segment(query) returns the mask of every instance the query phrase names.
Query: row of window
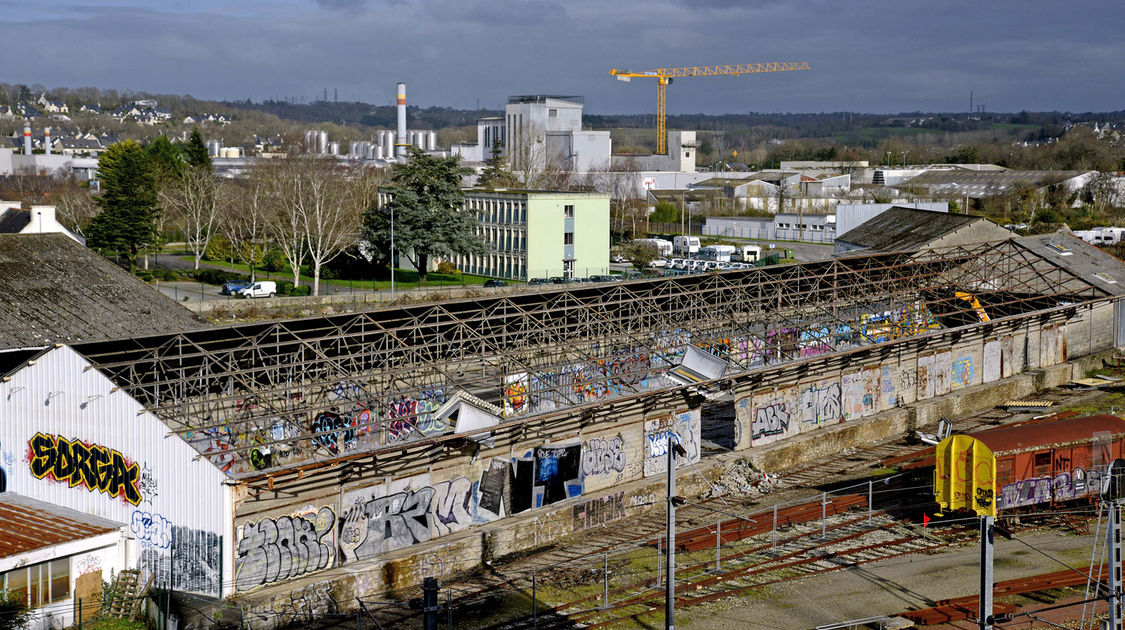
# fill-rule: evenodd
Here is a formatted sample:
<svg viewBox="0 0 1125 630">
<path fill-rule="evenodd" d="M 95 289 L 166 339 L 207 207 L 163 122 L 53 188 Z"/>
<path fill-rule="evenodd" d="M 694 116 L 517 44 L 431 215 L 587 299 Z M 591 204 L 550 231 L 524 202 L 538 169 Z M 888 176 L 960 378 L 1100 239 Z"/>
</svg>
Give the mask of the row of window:
<svg viewBox="0 0 1125 630">
<path fill-rule="evenodd" d="M 475 256 L 463 257 L 458 262 L 459 267 L 467 270 L 470 274 L 513 279 L 522 279 L 524 272 L 524 262 L 522 258 L 499 255 L 490 255 L 482 257 Z"/>
<path fill-rule="evenodd" d="M 526 223 L 526 205 L 522 202 L 493 200 L 489 199 L 483 200 L 469 199 L 469 208 L 476 211 L 478 221 L 484 223 Z"/>
<path fill-rule="evenodd" d="M 70 596 L 70 558 L 67 557 L 15 569 L 0 574 L 0 590 L 22 594 L 30 607 L 35 608 L 65 599 Z"/>
<path fill-rule="evenodd" d="M 498 251 L 525 251 L 527 244 L 527 238 L 525 233 L 520 231 L 485 227 L 483 228 L 478 228 L 478 234 L 482 236 L 491 249 Z"/>
<path fill-rule="evenodd" d="M 805 229 L 813 231 L 823 231 L 826 226 L 814 224 L 800 224 L 799 229 Z M 798 229 L 797 224 L 779 223 L 777 225 L 777 229 Z"/>
</svg>

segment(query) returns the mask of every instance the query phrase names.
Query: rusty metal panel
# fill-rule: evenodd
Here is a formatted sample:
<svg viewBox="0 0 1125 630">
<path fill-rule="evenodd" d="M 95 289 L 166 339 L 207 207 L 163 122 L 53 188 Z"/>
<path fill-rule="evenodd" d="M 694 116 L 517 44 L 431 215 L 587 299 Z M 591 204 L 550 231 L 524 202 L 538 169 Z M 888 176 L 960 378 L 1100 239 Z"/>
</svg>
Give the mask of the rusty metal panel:
<svg viewBox="0 0 1125 630">
<path fill-rule="evenodd" d="M 111 382 L 71 348 L 62 345 L 47 352 L 0 384 L 0 446 L 9 490 L 36 499 L 128 525 L 125 535 L 136 540 L 136 555 L 126 561 L 148 572 L 167 572 L 174 537 L 176 541 L 176 589 L 219 596 L 222 583 L 230 583 L 232 514 L 233 508 L 224 473 L 171 432 L 167 426 Z"/>
<path fill-rule="evenodd" d="M 0 493 L 0 523 L 5 524 L 0 530 L 0 558 L 59 544 L 83 539 L 118 530 L 122 524 L 76 512 L 14 493 Z"/>
</svg>

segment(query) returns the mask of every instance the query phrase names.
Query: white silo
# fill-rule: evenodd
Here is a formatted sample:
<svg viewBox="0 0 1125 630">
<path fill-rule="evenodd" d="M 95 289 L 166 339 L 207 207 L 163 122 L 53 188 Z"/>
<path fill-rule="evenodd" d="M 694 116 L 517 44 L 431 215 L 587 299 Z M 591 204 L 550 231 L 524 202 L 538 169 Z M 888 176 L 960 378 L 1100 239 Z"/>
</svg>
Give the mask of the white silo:
<svg viewBox="0 0 1125 630">
<path fill-rule="evenodd" d="M 392 131 L 387 131 L 383 143 L 383 151 L 385 159 L 390 159 L 394 157 L 396 153 L 395 148 L 395 135 Z"/>
<path fill-rule="evenodd" d="M 330 155 L 339 155 L 340 150 L 340 146 L 339 142 L 333 141 L 328 144 L 327 150 Z"/>
<path fill-rule="evenodd" d="M 377 144 L 374 148 L 373 154 L 371 156 L 372 159 L 378 160 L 382 160 L 385 158 L 384 149 L 382 144 Z"/>
<path fill-rule="evenodd" d="M 428 132 L 428 149 L 435 152 L 438 148 L 438 144 L 437 135 L 436 131 L 432 130 Z"/>
<path fill-rule="evenodd" d="M 326 131 L 319 131 L 317 138 L 317 152 L 322 154 L 326 152 L 328 148 L 328 135 Z"/>
<path fill-rule="evenodd" d="M 222 143 L 217 140 L 211 140 L 206 142 L 206 144 L 209 156 L 213 158 L 219 157 L 220 151 L 222 147 Z"/>
</svg>

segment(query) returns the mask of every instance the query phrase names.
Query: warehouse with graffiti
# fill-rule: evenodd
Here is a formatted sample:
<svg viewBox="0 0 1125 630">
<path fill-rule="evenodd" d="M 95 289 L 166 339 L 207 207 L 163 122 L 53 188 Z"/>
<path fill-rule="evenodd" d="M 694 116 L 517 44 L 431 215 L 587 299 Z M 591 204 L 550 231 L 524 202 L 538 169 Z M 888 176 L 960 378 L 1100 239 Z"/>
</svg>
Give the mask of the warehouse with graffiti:
<svg viewBox="0 0 1125 630">
<path fill-rule="evenodd" d="M 1122 263 L 1074 244 L 1011 240 L 919 252 L 880 253 L 714 274 L 581 286 L 276 322 L 254 323 L 0 353 L 0 447 L 7 490 L 127 525 L 127 561 L 161 580 L 174 563 L 176 590 L 212 597 L 241 596 L 319 573 L 363 596 L 468 569 L 498 548 L 513 550 L 543 542 L 538 531 L 511 532 L 485 526 L 514 516 L 567 510 L 567 534 L 623 518 L 631 508 L 615 488 L 624 482 L 662 477 L 670 438 L 685 446 L 684 467 L 702 458 L 702 409 L 717 405 L 732 408 L 723 428 L 727 448 L 744 451 L 1050 366 L 1123 343 Z M 389 570 L 371 571 L 387 554 L 443 538 L 452 542 Z M 1079 262 L 1089 259 L 1111 272 L 1087 273 Z"/>
</svg>

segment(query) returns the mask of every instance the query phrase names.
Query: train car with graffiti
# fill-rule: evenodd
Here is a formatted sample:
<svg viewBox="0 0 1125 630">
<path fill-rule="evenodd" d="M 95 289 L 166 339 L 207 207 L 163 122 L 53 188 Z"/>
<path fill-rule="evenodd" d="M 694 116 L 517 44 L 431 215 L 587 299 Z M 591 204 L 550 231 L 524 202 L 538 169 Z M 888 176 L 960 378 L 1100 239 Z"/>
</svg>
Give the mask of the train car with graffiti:
<svg viewBox="0 0 1125 630">
<path fill-rule="evenodd" d="M 995 509 L 1000 512 L 1046 507 L 1070 501 L 1094 499 L 1100 494 L 1110 464 L 1125 457 L 1125 419 L 1110 414 L 1079 417 L 1047 418 L 984 430 L 968 435 L 991 451 L 984 459 L 978 454 L 972 459 L 975 470 L 963 476 L 975 476 L 976 494 L 984 493 L 995 497 Z M 943 505 L 949 505 L 948 489 L 951 476 L 959 476 L 959 459 L 943 465 L 942 445 L 957 436 L 952 436 L 938 446 L 938 456 L 934 476 L 935 498 Z"/>
</svg>

